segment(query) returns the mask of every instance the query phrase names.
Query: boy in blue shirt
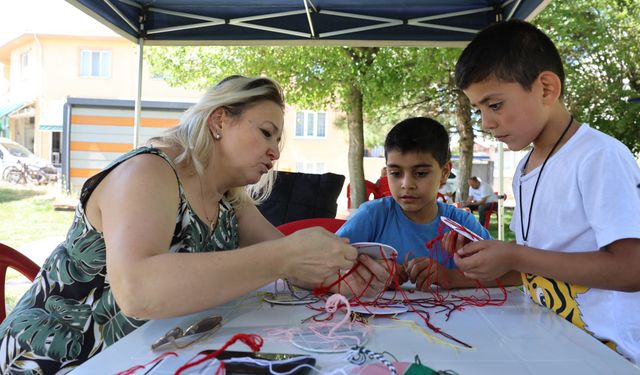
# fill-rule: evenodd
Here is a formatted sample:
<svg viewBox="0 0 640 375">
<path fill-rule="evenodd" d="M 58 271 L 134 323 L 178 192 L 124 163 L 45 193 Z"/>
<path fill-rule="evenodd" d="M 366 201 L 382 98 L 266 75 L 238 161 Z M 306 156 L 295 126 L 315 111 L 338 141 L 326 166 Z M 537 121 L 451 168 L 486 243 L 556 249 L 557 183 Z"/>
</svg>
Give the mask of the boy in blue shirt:
<svg viewBox="0 0 640 375">
<path fill-rule="evenodd" d="M 388 181 L 392 196 L 365 202 L 349 220 L 337 232 L 338 236 L 349 238 L 350 242 L 376 242 L 390 245 L 398 251 L 397 261 L 404 264 L 399 264 L 399 281 L 402 283 L 408 279 L 415 283 L 418 290 L 427 290 L 433 282 L 446 289 L 477 286 L 477 282 L 464 276 L 456 268 L 451 255 L 442 249 L 436 244 L 430 253 L 426 244 L 438 236 L 441 216 L 449 218 L 463 225 L 484 238 L 491 239 L 487 230 L 469 213 L 453 206 L 436 201 L 439 188 L 447 179 L 451 169 L 448 133 L 442 125 L 433 119 L 417 117 L 404 120 L 394 126 L 387 135 L 384 146 Z"/>
<path fill-rule="evenodd" d="M 513 182 L 516 204 L 511 224 L 517 243 L 494 241 L 480 241 L 468 244 L 455 253 L 455 262 L 468 276 L 482 280 L 494 279 L 512 270 L 521 271 L 525 289 L 534 301 L 550 309 L 590 333 L 634 362 L 640 364 L 640 317 L 637 313 L 640 305 L 640 170 L 628 148 L 614 138 L 575 120 L 563 103 L 564 73 L 561 58 L 552 41 L 534 26 L 522 21 L 509 21 L 491 26 L 479 33 L 463 52 L 456 66 L 456 83 L 482 115 L 482 126 L 512 150 L 521 150 L 533 143 L 533 148 L 519 164 Z"/>
</svg>

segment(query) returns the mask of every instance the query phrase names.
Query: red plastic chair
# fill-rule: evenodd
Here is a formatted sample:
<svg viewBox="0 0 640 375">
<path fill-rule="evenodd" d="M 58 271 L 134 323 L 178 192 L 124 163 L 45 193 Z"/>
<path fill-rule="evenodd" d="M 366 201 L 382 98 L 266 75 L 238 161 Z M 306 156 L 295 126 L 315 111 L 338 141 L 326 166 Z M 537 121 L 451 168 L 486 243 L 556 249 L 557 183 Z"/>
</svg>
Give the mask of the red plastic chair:
<svg viewBox="0 0 640 375">
<path fill-rule="evenodd" d="M 313 218 L 309 219 L 304 219 L 282 224 L 276 228 L 285 235 L 289 235 L 299 230 L 312 227 L 318 226 L 322 227 L 331 232 L 335 233 L 346 221 L 346 220 L 334 218 Z"/>
<path fill-rule="evenodd" d="M 488 208 L 485 214 L 485 221 L 483 224 L 485 228 L 489 229 L 490 227 L 491 215 L 495 213 L 496 217 L 496 222 L 499 214 L 498 209 L 498 202 L 492 202 L 490 206 Z M 493 193 L 497 196 L 498 200 L 505 200 L 507 196 L 506 194 L 500 195 L 497 192 Z"/>
<path fill-rule="evenodd" d="M 5 281 L 7 268 L 10 267 L 18 271 L 32 282 L 40 271 L 40 267 L 28 258 L 16 250 L 4 244 L 0 243 L 0 297 L 2 297 L 2 303 L 0 303 L 0 322 L 4 320 L 6 316 L 5 303 L 4 304 L 5 296 Z"/>
<path fill-rule="evenodd" d="M 384 175 L 386 176 L 380 177 L 377 182 L 376 180 L 376 185 L 378 190 L 378 194 L 380 197 L 391 196 L 392 196 L 392 194 L 390 190 L 388 180 L 388 176 Z"/>
<path fill-rule="evenodd" d="M 382 197 L 381 193 L 380 193 L 377 185 L 371 181 L 365 180 L 365 197 L 368 201 L 370 196 L 373 196 L 373 199 L 383 198 Z M 351 208 L 350 191 L 350 184 L 347 185 L 347 190 L 348 208 Z"/>
</svg>

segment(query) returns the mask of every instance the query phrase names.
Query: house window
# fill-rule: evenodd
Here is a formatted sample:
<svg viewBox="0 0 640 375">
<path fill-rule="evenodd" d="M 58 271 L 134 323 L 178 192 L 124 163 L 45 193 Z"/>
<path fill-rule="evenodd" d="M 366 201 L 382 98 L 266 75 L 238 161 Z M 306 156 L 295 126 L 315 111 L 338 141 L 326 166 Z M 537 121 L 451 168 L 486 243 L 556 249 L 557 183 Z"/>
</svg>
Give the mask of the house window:
<svg viewBox="0 0 640 375">
<path fill-rule="evenodd" d="M 296 112 L 295 137 L 298 138 L 326 138 L 326 112 L 301 111 Z"/>
<path fill-rule="evenodd" d="M 323 174 L 324 172 L 324 162 L 296 162 L 295 167 L 295 171 L 297 172 L 315 174 Z"/>
<path fill-rule="evenodd" d="M 29 50 L 24 52 L 20 55 L 20 71 L 23 77 L 27 75 L 30 63 L 30 52 Z"/>
<path fill-rule="evenodd" d="M 97 77 L 106 78 L 110 76 L 111 55 L 111 51 L 105 51 L 81 50 L 80 73 L 80 77 Z"/>
</svg>

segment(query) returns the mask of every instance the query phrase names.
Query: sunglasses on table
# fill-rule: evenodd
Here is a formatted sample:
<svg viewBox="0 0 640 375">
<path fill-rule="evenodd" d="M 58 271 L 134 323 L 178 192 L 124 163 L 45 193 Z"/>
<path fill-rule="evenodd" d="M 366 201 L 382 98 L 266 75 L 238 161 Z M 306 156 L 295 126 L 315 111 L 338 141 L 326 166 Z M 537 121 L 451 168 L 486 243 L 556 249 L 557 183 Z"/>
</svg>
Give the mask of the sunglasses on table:
<svg viewBox="0 0 640 375">
<path fill-rule="evenodd" d="M 221 327 L 222 317 L 220 316 L 212 316 L 203 319 L 191 325 L 184 330 L 180 327 L 176 327 L 168 331 L 161 337 L 151 345 L 151 349 L 154 351 L 169 347 L 174 347 L 180 349 L 185 348 L 210 336 L 216 332 Z"/>
</svg>

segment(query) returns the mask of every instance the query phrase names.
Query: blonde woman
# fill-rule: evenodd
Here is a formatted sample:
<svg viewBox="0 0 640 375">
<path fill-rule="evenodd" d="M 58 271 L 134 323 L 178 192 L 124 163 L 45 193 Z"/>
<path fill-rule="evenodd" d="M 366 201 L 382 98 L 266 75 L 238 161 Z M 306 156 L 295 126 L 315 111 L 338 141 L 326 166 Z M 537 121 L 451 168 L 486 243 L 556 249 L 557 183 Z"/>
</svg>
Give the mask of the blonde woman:
<svg viewBox="0 0 640 375">
<path fill-rule="evenodd" d="M 231 76 L 210 89 L 197 104 L 185 112 L 180 124 L 163 136 L 151 140 L 148 145 L 125 154 L 84 184 L 73 224 L 65 241 L 54 250 L 31 287 L 0 327 L 2 336 L 0 369 L 5 373 L 31 370 L 35 373 L 67 372 L 151 319 L 173 317 L 200 311 L 226 302 L 280 278 L 286 278 L 303 287 L 312 288 L 331 281 L 338 271 L 351 268 L 358 254 L 347 242 L 320 228 L 313 228 L 285 237 L 264 218 L 255 207 L 256 201 L 269 195 L 272 184 L 272 167 L 280 155 L 279 144 L 284 124 L 284 101 L 279 86 L 269 79 Z M 379 292 L 389 275 L 381 265 L 365 257 L 359 274 L 354 274 L 347 282 L 356 290 L 363 290 L 371 276 L 375 278 L 367 294 Z"/>
</svg>

